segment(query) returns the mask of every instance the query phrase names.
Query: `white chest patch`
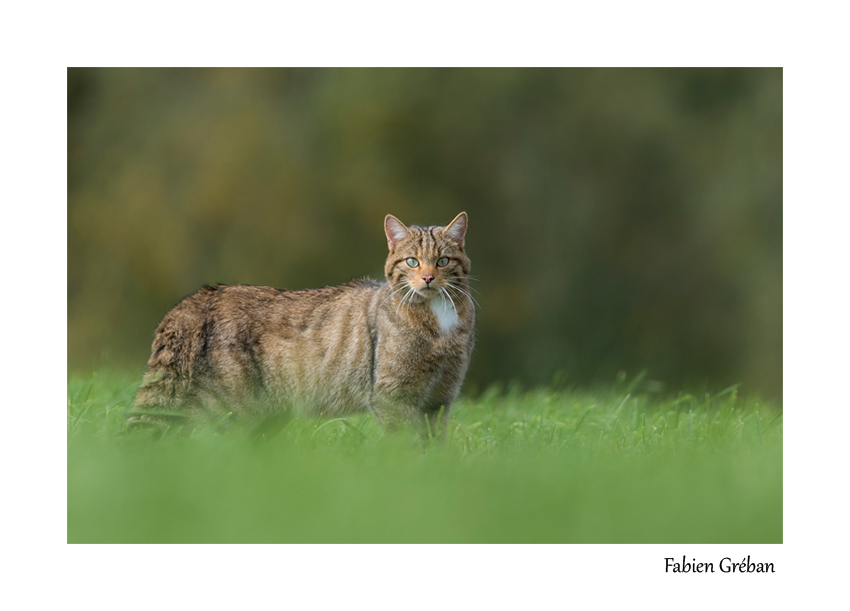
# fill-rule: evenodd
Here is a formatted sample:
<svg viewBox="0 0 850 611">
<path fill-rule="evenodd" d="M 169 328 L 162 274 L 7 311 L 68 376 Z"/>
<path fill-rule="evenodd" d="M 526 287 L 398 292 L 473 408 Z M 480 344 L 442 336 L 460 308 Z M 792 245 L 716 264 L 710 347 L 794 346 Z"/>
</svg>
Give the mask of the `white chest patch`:
<svg viewBox="0 0 850 611">
<path fill-rule="evenodd" d="M 442 332 L 451 329 L 457 323 L 458 319 L 457 313 L 452 303 L 442 296 L 440 296 L 430 300 L 430 307 L 436 316 Z"/>
</svg>

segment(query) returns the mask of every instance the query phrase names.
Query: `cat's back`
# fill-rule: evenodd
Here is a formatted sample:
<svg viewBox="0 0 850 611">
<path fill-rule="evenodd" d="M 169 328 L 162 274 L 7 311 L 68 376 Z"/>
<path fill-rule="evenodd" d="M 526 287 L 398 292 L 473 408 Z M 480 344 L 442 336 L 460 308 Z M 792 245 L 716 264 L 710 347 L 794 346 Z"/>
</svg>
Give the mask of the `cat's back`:
<svg viewBox="0 0 850 611">
<path fill-rule="evenodd" d="M 280 294 L 286 292 L 269 287 L 242 285 L 220 285 L 215 287 L 205 286 L 197 292 L 183 299 L 164 316 L 156 330 L 152 357 L 166 343 L 173 343 L 175 349 L 183 348 L 190 350 L 199 346 L 192 346 L 202 338 L 205 345 L 209 345 L 208 336 L 217 330 L 227 327 L 243 327 L 258 318 L 267 317 L 269 313 L 280 309 Z"/>
<path fill-rule="evenodd" d="M 182 300 L 167 313 L 156 330 L 146 380 L 137 398 L 137 406 L 176 406 L 169 396 L 180 404 L 194 401 L 210 406 L 220 399 L 254 400 L 263 392 L 285 402 L 310 401 L 313 397 L 324 396 L 326 407 L 337 413 L 368 402 L 375 314 L 383 283 L 365 279 L 338 286 L 290 291 L 268 287 L 244 285 L 207 286 Z"/>
<path fill-rule="evenodd" d="M 166 335 L 178 341 L 191 339 L 192 333 L 202 333 L 206 335 L 227 330 L 239 333 L 278 331 L 282 337 L 289 337 L 329 322 L 329 313 L 352 314 L 351 309 L 368 309 L 374 296 L 383 284 L 369 279 L 363 279 L 336 286 L 292 291 L 264 286 L 242 285 L 229 285 L 207 286 L 182 300 L 165 315 L 156 330 L 156 336 Z"/>
</svg>

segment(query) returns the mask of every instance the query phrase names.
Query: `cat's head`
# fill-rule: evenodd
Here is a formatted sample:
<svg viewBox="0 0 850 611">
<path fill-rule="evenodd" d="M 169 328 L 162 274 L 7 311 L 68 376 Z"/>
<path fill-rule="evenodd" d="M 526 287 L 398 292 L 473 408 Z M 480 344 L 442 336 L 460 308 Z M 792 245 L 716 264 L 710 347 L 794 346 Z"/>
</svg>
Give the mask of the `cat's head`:
<svg viewBox="0 0 850 611">
<path fill-rule="evenodd" d="M 407 227 L 393 215 L 387 215 L 384 225 L 389 248 L 389 253 L 385 267 L 385 275 L 392 288 L 406 286 L 414 290 L 420 296 L 426 299 L 431 299 L 447 291 L 451 292 L 451 286 L 465 280 L 470 270 L 470 261 L 464 251 L 464 241 L 469 217 L 462 211 L 454 220 L 445 227 L 437 226 L 426 227 L 414 226 Z"/>
</svg>

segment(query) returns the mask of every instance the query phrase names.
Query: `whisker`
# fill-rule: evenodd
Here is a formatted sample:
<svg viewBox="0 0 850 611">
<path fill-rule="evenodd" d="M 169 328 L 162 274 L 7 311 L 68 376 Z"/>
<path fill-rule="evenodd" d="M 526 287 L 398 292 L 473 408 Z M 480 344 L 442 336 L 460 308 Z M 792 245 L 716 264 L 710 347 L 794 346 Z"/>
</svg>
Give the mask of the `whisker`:
<svg viewBox="0 0 850 611">
<path fill-rule="evenodd" d="M 455 281 L 470 280 L 479 281 L 478 279 L 470 276 L 452 276 L 446 279 L 447 282 Z M 480 294 L 480 292 L 476 289 L 471 286 L 467 286 L 470 290 L 474 290 L 475 292 Z"/>
<path fill-rule="evenodd" d="M 413 289 L 412 290 L 412 286 L 408 285 L 405 287 L 409 290 L 408 291 L 401 300 L 400 300 L 396 310 L 396 317 L 398 317 L 399 313 L 399 309 L 406 299 L 411 293 Z"/>
<path fill-rule="evenodd" d="M 409 308 L 412 303 L 412 300 L 416 293 L 416 292 L 417 291 L 413 290 L 409 293 L 409 298 L 405 306 L 405 311 L 407 316 L 409 317 Z"/>
<path fill-rule="evenodd" d="M 439 289 L 441 294 L 445 295 L 449 299 L 452 304 L 455 314 L 457 314 L 457 308 L 454 301 L 449 293 L 445 288 L 440 288 L 442 289 Z"/>
<path fill-rule="evenodd" d="M 480 291 L 479 291 L 473 287 L 467 285 L 467 286 L 463 288 L 467 288 L 470 290 L 475 292 L 480 295 Z M 460 286 L 462 285 L 457 285 Z M 448 280 L 447 282 L 449 282 Z"/>
<path fill-rule="evenodd" d="M 458 282 L 450 280 L 447 280 L 445 284 L 450 285 L 456 288 L 465 290 L 467 289 L 471 289 L 471 287 L 466 286 Z"/>
<path fill-rule="evenodd" d="M 457 312 L 457 307 L 454 302 L 454 299 L 452 299 L 452 305 L 455 306 L 455 312 L 456 310 Z M 457 289 L 450 287 L 446 287 L 446 288 L 451 290 L 452 291 L 457 291 Z M 457 299 L 462 299 L 463 297 L 463 295 L 456 295 L 458 294 L 455 295 L 459 298 Z M 451 295 L 449 298 L 451 299 Z"/>
<path fill-rule="evenodd" d="M 463 287 L 447 282 L 445 286 L 449 287 L 467 297 L 475 303 L 480 310 L 481 307 L 479 302 L 473 297 L 471 293 L 467 292 Z"/>
<path fill-rule="evenodd" d="M 380 305 L 379 307 L 383 306 L 386 302 L 388 300 L 394 295 L 408 287 L 406 286 L 408 285 L 403 284 L 398 288 L 397 288 L 390 293 L 383 301 Z"/>
<path fill-rule="evenodd" d="M 402 306 L 404 310 L 404 315 L 409 317 L 409 303 L 412 299 L 415 293 L 415 289 L 411 286 L 409 291 L 405 295 L 401 302 Z"/>
<path fill-rule="evenodd" d="M 446 283 L 448 284 L 445 285 L 448 290 L 450 290 L 461 297 L 464 297 L 468 296 L 464 294 L 457 286 Z"/>
</svg>

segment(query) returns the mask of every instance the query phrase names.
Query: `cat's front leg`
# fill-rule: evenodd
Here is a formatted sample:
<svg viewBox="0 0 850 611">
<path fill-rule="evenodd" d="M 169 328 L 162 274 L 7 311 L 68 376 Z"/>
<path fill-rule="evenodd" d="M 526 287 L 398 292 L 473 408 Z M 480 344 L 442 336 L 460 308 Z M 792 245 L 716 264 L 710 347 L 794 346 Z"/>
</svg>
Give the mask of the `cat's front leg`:
<svg viewBox="0 0 850 611">
<path fill-rule="evenodd" d="M 424 411 L 424 418 L 426 429 L 426 434 L 430 437 L 434 437 L 444 443 L 448 437 L 448 428 L 450 409 L 451 405 L 442 405 L 438 407 L 433 407 Z"/>
<path fill-rule="evenodd" d="M 404 401 L 395 400 L 387 398 L 377 401 L 373 409 L 374 414 L 385 431 L 390 433 L 405 428 L 411 428 L 421 437 L 425 440 L 435 438 L 443 443 L 447 438 L 450 406 L 435 406 L 423 408 Z"/>
<path fill-rule="evenodd" d="M 393 432 L 405 427 L 412 427 L 423 433 L 427 434 L 427 430 L 425 414 L 419 407 L 414 405 L 409 402 L 390 397 L 383 397 L 376 400 L 372 410 L 379 423 L 388 432 Z"/>
</svg>

